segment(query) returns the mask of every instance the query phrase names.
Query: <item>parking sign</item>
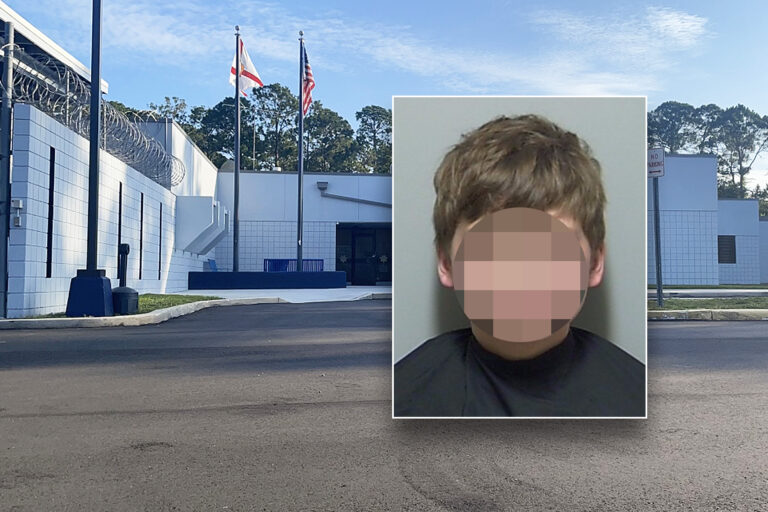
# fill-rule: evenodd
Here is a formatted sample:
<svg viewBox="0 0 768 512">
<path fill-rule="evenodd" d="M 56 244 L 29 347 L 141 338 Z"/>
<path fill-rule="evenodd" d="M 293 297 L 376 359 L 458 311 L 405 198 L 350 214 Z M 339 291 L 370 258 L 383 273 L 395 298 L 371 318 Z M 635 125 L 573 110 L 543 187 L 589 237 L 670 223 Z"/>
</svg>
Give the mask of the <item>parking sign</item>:
<svg viewBox="0 0 768 512">
<path fill-rule="evenodd" d="M 653 148 L 648 150 L 647 159 L 647 178 L 655 178 L 664 176 L 664 148 Z"/>
</svg>

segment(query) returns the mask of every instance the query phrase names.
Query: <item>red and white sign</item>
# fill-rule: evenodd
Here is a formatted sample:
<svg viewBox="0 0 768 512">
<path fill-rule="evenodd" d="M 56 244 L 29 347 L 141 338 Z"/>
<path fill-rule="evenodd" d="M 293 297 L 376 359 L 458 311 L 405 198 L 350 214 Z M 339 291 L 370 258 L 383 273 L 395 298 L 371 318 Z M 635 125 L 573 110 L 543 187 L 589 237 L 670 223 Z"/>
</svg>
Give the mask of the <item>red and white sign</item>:
<svg viewBox="0 0 768 512">
<path fill-rule="evenodd" d="M 648 150 L 647 157 L 647 178 L 656 178 L 664 176 L 664 148 L 653 148 Z"/>
</svg>

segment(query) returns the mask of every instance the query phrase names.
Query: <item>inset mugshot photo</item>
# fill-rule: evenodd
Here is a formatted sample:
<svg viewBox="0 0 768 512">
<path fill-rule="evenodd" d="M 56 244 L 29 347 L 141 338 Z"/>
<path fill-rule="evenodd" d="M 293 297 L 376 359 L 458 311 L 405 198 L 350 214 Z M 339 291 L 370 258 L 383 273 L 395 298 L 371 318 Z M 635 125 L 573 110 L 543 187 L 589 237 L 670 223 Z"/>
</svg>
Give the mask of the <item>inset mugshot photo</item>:
<svg viewBox="0 0 768 512">
<path fill-rule="evenodd" d="M 645 97 L 395 97 L 393 104 L 393 418 L 647 418 L 646 235 L 646 102 Z"/>
</svg>

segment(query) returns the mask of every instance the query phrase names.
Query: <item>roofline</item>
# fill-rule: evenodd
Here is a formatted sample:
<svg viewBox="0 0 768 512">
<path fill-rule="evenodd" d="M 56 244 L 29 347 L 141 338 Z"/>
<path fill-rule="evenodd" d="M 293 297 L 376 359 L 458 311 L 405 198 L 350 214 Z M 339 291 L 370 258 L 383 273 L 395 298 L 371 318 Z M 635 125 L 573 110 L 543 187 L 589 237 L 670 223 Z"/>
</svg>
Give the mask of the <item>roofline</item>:
<svg viewBox="0 0 768 512">
<path fill-rule="evenodd" d="M 385 174 L 377 173 L 365 173 L 343 172 L 303 172 L 302 174 L 306 176 L 308 175 L 325 176 L 347 176 L 370 177 L 384 177 L 391 178 L 393 174 L 389 173 Z M 297 174 L 297 171 L 263 171 L 248 169 L 241 169 L 240 174 L 277 175 L 293 175 Z M 234 173 L 234 170 L 223 170 L 220 168 L 217 172 L 224 174 Z"/>
<path fill-rule="evenodd" d="M 213 169 L 218 173 L 218 169 L 216 165 L 212 162 L 205 152 L 194 142 L 190 136 L 182 126 L 177 122 L 171 118 L 166 120 L 171 122 L 172 127 L 177 127 L 178 129 L 192 146 L 198 151 L 200 155 L 208 161 Z"/>
<path fill-rule="evenodd" d="M 15 31 L 22 33 L 28 39 L 52 57 L 58 60 L 73 70 L 84 79 L 90 82 L 91 78 L 90 70 L 83 64 L 25 19 L 8 6 L 4 2 L 0 1 L 0 18 L 4 21 L 9 21 L 13 23 Z M 107 94 L 109 87 L 107 82 L 102 79 L 101 84 L 102 93 Z"/>
<path fill-rule="evenodd" d="M 709 153 L 689 154 L 673 153 L 669 153 L 665 152 L 665 157 L 670 157 L 693 158 L 717 158 L 717 156 L 713 154 Z"/>
<path fill-rule="evenodd" d="M 218 173 L 218 169 L 214 163 L 210 159 L 202 149 L 194 142 L 190 136 L 182 126 L 172 118 L 162 118 L 164 119 L 140 121 L 137 121 L 136 124 L 168 124 L 168 122 L 179 129 L 179 130 L 187 140 L 211 165 Z"/>
</svg>

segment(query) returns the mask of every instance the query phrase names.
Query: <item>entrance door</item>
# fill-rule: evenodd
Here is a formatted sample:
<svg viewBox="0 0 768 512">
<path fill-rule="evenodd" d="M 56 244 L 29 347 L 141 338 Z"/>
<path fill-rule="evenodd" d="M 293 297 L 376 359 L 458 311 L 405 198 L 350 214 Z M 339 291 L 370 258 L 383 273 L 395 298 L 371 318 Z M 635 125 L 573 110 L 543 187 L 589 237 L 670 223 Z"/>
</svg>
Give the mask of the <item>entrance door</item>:
<svg viewBox="0 0 768 512">
<path fill-rule="evenodd" d="M 375 251 L 375 238 L 373 234 L 353 234 L 353 262 L 352 285 L 375 285 L 376 281 L 376 265 L 377 261 Z"/>
<path fill-rule="evenodd" d="M 347 276 L 347 283 L 354 285 L 366 285 L 387 284 L 391 283 L 392 254 L 391 249 L 391 225 L 384 223 L 338 223 L 336 229 L 336 270 L 345 272 Z"/>
</svg>

